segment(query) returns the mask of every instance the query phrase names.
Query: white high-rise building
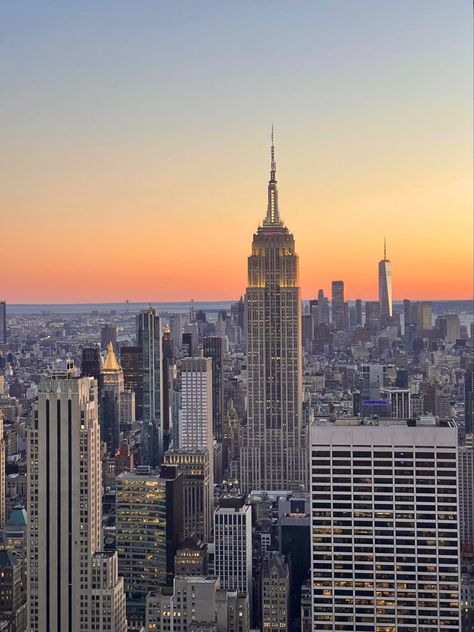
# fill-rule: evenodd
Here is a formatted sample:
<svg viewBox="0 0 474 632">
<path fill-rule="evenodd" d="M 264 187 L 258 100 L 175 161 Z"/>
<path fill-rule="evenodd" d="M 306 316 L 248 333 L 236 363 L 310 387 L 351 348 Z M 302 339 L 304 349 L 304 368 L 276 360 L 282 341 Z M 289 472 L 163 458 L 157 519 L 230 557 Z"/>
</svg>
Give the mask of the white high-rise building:
<svg viewBox="0 0 474 632">
<path fill-rule="evenodd" d="M 28 432 L 28 508 L 27 566 L 29 611 L 28 616 L 28 632 L 93 632 L 96 628 L 92 619 L 92 561 L 101 548 L 101 469 L 97 382 L 90 377 L 74 378 L 69 366 L 65 373 L 41 383 L 33 420 Z M 115 632 L 126 632 L 125 612 L 122 608 L 123 588 L 118 579 L 114 587 L 119 609 L 113 614 L 117 622 Z"/>
<path fill-rule="evenodd" d="M 177 464 L 183 475 L 183 509 L 186 536 L 191 536 L 190 529 L 195 528 L 195 534 L 207 542 L 211 541 L 214 500 L 214 466 L 212 368 L 212 357 L 189 357 L 181 360 L 179 364 L 181 385 L 181 404 L 179 412 L 178 433 L 179 450 L 168 452 L 165 456 L 166 462 Z"/>
<path fill-rule="evenodd" d="M 251 604 L 252 598 L 252 516 L 250 505 L 245 504 L 244 497 L 224 496 L 219 501 L 219 507 L 215 510 L 214 523 L 214 540 L 215 544 L 214 565 L 214 572 L 220 579 L 222 588 L 248 594 Z"/>
<path fill-rule="evenodd" d="M 246 292 L 248 398 L 247 425 L 243 430 L 240 458 L 240 480 L 243 492 L 247 493 L 253 489 L 277 490 L 282 489 L 298 489 L 307 481 L 306 444 L 302 424 L 302 364 L 301 301 L 299 284 L 298 263 L 294 238 L 280 218 L 273 141 L 272 137 L 270 180 L 268 186 L 268 202 L 266 218 L 253 237 L 251 254 L 248 260 L 248 286 Z"/>
<path fill-rule="evenodd" d="M 208 449 L 212 463 L 213 438 L 212 391 L 212 358 L 190 357 L 180 361 L 181 379 L 181 405 L 179 425 L 179 450 Z"/>
<path fill-rule="evenodd" d="M 458 506 L 457 433 L 456 428 L 431 426 L 408 427 L 405 423 L 366 425 L 358 419 L 332 424 L 313 424 L 310 429 L 312 530 L 311 571 L 313 629 L 320 631 L 389 630 L 399 632 L 460 631 L 459 524 Z"/>
<path fill-rule="evenodd" d="M 391 321 L 393 313 L 392 312 L 392 268 L 390 260 L 387 259 L 386 254 L 386 243 L 384 239 L 384 256 L 383 260 L 379 261 L 378 269 L 379 281 L 379 295 L 380 317 L 380 322 L 383 327 L 389 325 Z"/>
</svg>

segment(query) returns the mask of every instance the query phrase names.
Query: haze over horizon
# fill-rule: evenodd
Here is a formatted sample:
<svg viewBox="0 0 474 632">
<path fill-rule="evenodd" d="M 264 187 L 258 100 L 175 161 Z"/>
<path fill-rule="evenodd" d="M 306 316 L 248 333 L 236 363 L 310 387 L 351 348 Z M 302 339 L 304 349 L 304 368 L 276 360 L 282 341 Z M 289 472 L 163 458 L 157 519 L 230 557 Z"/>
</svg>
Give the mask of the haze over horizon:
<svg viewBox="0 0 474 632">
<path fill-rule="evenodd" d="M 271 122 L 275 122 L 278 189 L 283 219 L 295 237 L 303 297 L 313 297 L 320 287 L 329 295 L 332 279 L 344 279 L 348 299 L 377 297 L 377 263 L 382 256 L 384 235 L 393 267 L 394 299 L 471 299 L 472 291 L 472 38 L 469 3 L 425 0 L 381 4 L 373 0 L 302 4 L 297 12 L 280 0 L 221 5 L 217 2 L 126 2 L 38 3 L 28 0 L 3 6 L 0 69 L 3 77 L 0 203 L 6 211 L 2 229 L 5 270 L 0 299 L 13 303 L 97 303 L 147 300 L 220 300 L 244 294 L 252 236 L 265 214 Z"/>
</svg>

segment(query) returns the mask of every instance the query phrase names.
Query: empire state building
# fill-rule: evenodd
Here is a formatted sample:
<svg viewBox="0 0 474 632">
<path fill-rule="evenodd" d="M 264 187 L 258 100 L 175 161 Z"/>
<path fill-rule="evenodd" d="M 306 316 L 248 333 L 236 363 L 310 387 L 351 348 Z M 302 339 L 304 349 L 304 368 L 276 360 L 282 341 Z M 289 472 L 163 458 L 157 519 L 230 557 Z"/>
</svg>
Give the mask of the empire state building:
<svg viewBox="0 0 474 632">
<path fill-rule="evenodd" d="M 267 213 L 264 221 L 253 237 L 251 254 L 248 260 L 248 286 L 246 292 L 248 399 L 247 427 L 243 429 L 240 465 L 240 479 L 242 490 L 246 493 L 253 489 L 270 490 L 294 490 L 307 485 L 306 446 L 302 425 L 302 359 L 301 336 L 301 302 L 298 275 L 298 260 L 293 236 L 280 219 L 273 138 L 272 132 L 271 161 Z"/>
</svg>

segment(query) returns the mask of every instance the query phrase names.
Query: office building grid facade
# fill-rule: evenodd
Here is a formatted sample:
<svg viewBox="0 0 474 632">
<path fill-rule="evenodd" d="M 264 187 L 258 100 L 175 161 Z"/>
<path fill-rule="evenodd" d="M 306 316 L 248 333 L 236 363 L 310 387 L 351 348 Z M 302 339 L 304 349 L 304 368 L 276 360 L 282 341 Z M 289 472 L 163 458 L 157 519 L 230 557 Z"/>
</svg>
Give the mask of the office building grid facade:
<svg viewBox="0 0 474 632">
<path fill-rule="evenodd" d="M 393 630 L 400 632 L 447 630 L 460 630 L 457 442 L 456 429 L 434 427 L 313 425 L 311 429 L 312 575 L 312 606 L 314 630 L 380 631 Z"/>
<path fill-rule="evenodd" d="M 220 579 L 222 588 L 248 594 L 251 602 L 252 588 L 252 515 L 250 505 L 245 504 L 243 498 L 232 498 L 228 499 L 221 499 L 221 503 L 215 513 L 214 524 L 215 558 L 215 573 Z"/>
</svg>

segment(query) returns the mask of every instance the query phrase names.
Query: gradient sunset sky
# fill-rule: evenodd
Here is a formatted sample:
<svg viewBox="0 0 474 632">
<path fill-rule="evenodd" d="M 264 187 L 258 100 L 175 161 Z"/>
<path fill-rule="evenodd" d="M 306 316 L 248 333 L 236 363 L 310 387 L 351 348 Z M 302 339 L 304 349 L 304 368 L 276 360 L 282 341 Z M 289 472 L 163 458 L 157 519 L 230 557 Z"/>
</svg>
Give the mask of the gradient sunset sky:
<svg viewBox="0 0 474 632">
<path fill-rule="evenodd" d="M 281 215 L 296 238 L 303 296 L 310 299 L 320 287 L 330 292 L 331 279 L 344 279 L 348 298 L 374 298 L 377 293 L 377 265 L 386 235 L 393 268 L 394 298 L 470 298 L 472 294 L 472 6 L 469 0 L 241 0 L 237 1 L 177 0 L 20 0 L 0 4 L 0 186 L 2 266 L 0 300 L 28 303 L 235 299 L 244 291 L 252 234 L 265 215 L 271 126 L 274 122 Z"/>
</svg>

